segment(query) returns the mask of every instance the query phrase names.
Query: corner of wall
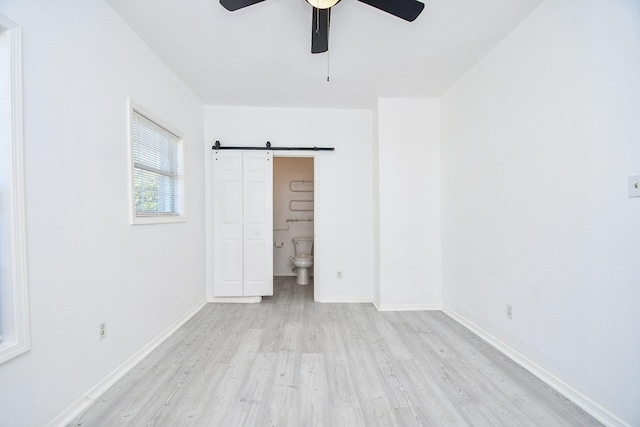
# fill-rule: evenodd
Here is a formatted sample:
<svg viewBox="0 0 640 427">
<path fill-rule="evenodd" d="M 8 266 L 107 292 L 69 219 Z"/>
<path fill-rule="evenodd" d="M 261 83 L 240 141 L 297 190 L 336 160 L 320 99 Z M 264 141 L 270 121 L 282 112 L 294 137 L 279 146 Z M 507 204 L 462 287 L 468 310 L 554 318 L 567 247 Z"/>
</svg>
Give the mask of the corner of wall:
<svg viewBox="0 0 640 427">
<path fill-rule="evenodd" d="M 373 195 L 372 194 L 373 205 L 372 209 L 373 215 L 373 297 L 374 305 L 378 306 L 380 298 L 380 206 L 379 191 L 380 187 L 379 182 L 379 130 L 378 105 L 377 103 L 373 116 L 373 132 L 372 175 L 373 183 L 372 187 Z"/>
</svg>

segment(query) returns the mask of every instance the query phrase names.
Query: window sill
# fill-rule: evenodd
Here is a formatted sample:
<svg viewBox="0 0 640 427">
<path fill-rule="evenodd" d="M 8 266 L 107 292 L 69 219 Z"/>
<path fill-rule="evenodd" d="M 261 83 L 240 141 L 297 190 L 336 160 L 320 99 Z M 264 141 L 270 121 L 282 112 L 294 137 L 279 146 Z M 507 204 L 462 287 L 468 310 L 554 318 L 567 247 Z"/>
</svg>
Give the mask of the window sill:
<svg viewBox="0 0 640 427">
<path fill-rule="evenodd" d="M 17 342 L 12 342 L 0 343 L 0 364 L 4 363 L 30 350 L 30 345 L 26 342 Z"/>
<path fill-rule="evenodd" d="M 184 215 L 172 216 L 174 215 L 168 216 L 137 216 L 132 218 L 131 224 L 134 225 L 158 224 L 179 223 L 184 223 L 188 221 Z"/>
</svg>

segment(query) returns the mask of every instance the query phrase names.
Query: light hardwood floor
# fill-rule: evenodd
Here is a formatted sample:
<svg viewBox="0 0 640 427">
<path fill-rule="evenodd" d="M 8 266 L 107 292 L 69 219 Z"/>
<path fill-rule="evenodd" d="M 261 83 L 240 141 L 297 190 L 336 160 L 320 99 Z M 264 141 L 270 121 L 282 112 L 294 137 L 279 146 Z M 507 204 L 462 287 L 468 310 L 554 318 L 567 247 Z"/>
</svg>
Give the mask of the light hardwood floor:
<svg viewBox="0 0 640 427">
<path fill-rule="evenodd" d="M 441 312 L 379 312 L 370 304 L 322 304 L 313 302 L 313 286 L 297 286 L 294 278 L 276 278 L 273 297 L 264 298 L 261 304 L 209 304 L 109 390 L 70 426 L 464 426 L 591 426 L 600 424 L 567 400 L 489 345 Z"/>
</svg>

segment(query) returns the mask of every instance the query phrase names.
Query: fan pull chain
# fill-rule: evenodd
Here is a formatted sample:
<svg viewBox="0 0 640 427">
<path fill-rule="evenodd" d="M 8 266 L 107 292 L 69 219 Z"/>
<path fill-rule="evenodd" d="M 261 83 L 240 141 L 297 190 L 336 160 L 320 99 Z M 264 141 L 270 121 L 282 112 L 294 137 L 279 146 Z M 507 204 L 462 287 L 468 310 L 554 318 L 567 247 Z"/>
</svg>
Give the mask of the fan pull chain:
<svg viewBox="0 0 640 427">
<path fill-rule="evenodd" d="M 327 82 L 330 82 L 330 61 L 329 50 L 327 50 Z M 330 21 L 328 18 L 327 23 L 327 34 L 329 38 L 330 26 Z"/>
<path fill-rule="evenodd" d="M 330 80 L 330 61 L 329 52 L 327 49 L 327 82 L 331 81 Z"/>
</svg>

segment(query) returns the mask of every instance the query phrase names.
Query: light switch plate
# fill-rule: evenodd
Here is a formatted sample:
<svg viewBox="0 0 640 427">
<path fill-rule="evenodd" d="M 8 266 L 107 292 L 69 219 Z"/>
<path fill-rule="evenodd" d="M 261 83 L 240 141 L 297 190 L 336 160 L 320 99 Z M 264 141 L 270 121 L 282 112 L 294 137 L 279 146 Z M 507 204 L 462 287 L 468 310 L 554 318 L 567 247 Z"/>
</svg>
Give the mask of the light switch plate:
<svg viewBox="0 0 640 427">
<path fill-rule="evenodd" d="M 636 175 L 634 176 L 630 176 L 629 179 L 629 197 L 640 197 L 640 175 Z"/>
</svg>

